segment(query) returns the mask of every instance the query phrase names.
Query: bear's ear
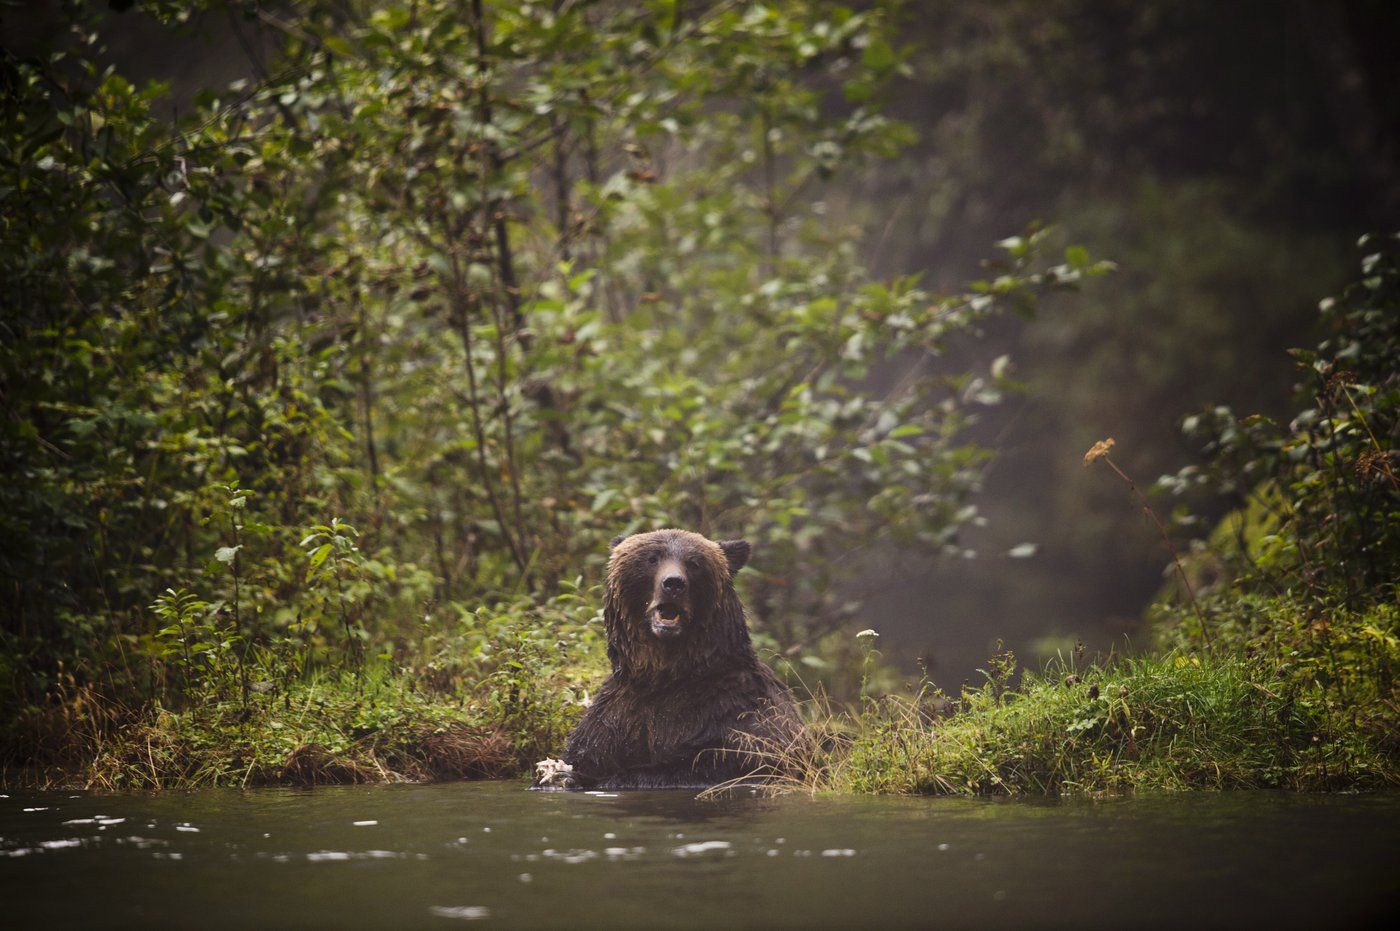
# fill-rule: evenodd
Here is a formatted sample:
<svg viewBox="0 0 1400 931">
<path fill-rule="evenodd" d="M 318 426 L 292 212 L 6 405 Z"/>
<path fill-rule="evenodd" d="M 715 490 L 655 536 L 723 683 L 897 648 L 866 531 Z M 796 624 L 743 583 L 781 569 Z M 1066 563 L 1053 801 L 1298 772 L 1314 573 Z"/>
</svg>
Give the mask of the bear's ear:
<svg viewBox="0 0 1400 931">
<path fill-rule="evenodd" d="M 731 576 L 736 574 L 747 562 L 751 553 L 751 544 L 745 540 L 733 540 L 731 541 L 722 541 L 718 544 L 725 555 L 729 568 Z"/>
<path fill-rule="evenodd" d="M 629 536 L 623 533 L 612 538 L 609 544 L 609 549 L 614 549 Z"/>
</svg>

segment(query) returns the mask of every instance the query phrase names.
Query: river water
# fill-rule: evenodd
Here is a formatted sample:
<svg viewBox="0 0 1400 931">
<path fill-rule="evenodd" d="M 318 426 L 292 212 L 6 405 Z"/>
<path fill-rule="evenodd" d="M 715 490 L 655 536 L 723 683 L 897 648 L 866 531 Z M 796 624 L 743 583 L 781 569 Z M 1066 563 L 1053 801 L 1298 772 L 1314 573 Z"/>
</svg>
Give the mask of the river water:
<svg viewBox="0 0 1400 931">
<path fill-rule="evenodd" d="M 1306 796 L 1267 793 L 1199 794 L 1077 801 L 759 797 L 699 801 L 686 792 L 529 793 L 513 782 L 116 795 L 0 792 L 0 927 L 186 926 L 193 927 L 448 927 L 462 923 L 526 927 L 999 927 L 1338 927 L 1374 924 L 1400 904 L 1400 795 Z"/>
</svg>

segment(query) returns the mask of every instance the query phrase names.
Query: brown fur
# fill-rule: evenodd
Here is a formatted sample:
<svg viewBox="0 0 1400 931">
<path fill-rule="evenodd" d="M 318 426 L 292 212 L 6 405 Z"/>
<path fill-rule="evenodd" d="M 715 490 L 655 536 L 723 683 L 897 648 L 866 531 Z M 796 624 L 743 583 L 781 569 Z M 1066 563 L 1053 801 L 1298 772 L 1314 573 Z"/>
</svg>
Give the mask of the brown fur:
<svg viewBox="0 0 1400 931">
<path fill-rule="evenodd" d="M 604 611 L 612 673 L 568 741 L 564 758 L 573 768 L 575 785 L 587 787 L 700 787 L 761 773 L 760 761 L 750 752 L 756 744 L 785 744 L 801 731 L 800 719 L 790 692 L 752 650 L 743 606 L 734 589 L 732 576 L 746 561 L 750 548 L 743 540 L 720 544 L 683 530 L 662 530 L 616 540 L 610 559 Z M 676 632 L 655 616 L 656 602 L 673 600 L 684 606 Z M 681 593 L 672 599 L 665 585 L 668 577 Z"/>
</svg>

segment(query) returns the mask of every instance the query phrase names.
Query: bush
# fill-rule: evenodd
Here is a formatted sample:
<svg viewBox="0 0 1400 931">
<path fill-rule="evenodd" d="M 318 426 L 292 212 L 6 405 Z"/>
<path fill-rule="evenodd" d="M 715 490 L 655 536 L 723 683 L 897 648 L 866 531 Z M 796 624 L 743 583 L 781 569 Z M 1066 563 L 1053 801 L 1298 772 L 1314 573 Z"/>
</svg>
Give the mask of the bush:
<svg viewBox="0 0 1400 931">
<path fill-rule="evenodd" d="M 1207 545 L 1199 545 L 1198 574 L 1207 594 L 1247 592 L 1287 597 L 1323 613 L 1338 606 L 1353 612 L 1397 602 L 1400 558 L 1400 374 L 1395 363 L 1400 357 L 1400 237 L 1363 237 L 1362 277 L 1340 296 L 1320 302 L 1324 340 L 1313 350 L 1294 350 L 1299 369 L 1298 414 L 1285 424 L 1257 414 L 1242 418 L 1219 406 L 1186 419 L 1185 432 L 1203 441 L 1206 466 L 1189 468 L 1159 484 L 1175 494 L 1201 485 L 1233 501 L 1237 508 Z"/>
</svg>

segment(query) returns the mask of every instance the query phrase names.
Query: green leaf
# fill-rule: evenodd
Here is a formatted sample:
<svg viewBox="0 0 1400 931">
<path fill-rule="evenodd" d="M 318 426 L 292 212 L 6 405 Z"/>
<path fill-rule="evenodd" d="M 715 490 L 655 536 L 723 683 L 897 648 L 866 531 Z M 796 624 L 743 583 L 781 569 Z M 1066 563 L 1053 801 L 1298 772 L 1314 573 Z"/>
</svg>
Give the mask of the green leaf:
<svg viewBox="0 0 1400 931">
<path fill-rule="evenodd" d="M 897 60 L 892 48 L 883 39 L 875 38 L 869 42 L 862 55 L 862 62 L 866 67 L 876 71 L 886 71 L 890 69 L 896 64 Z"/>
<path fill-rule="evenodd" d="M 333 550 L 333 544 L 327 543 L 322 545 L 312 552 L 309 559 L 310 568 L 314 570 L 324 563 Z"/>
</svg>

